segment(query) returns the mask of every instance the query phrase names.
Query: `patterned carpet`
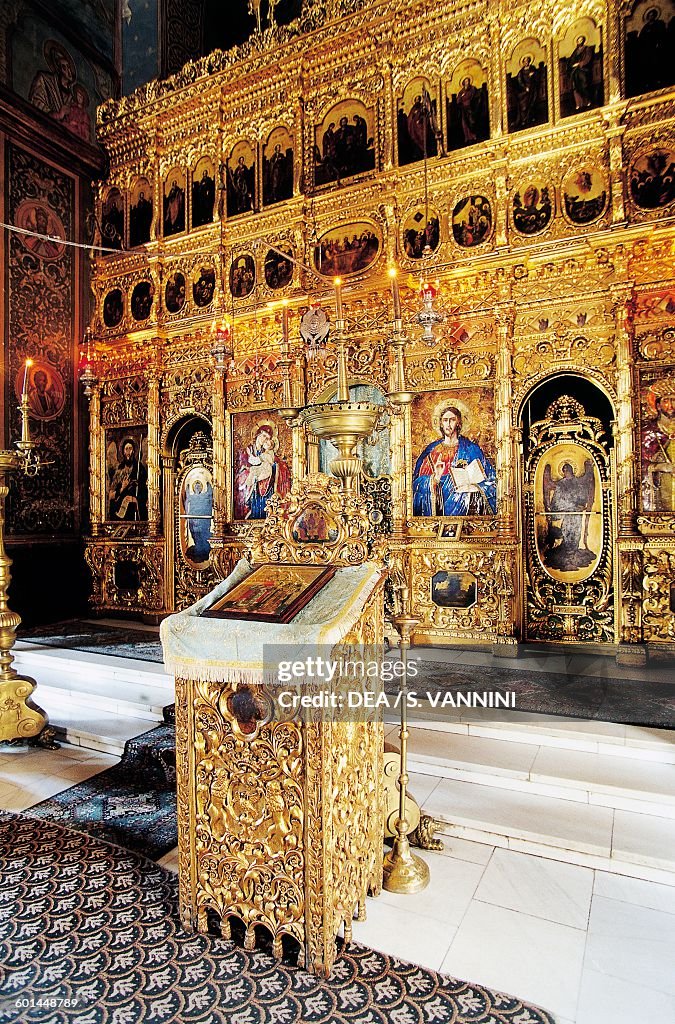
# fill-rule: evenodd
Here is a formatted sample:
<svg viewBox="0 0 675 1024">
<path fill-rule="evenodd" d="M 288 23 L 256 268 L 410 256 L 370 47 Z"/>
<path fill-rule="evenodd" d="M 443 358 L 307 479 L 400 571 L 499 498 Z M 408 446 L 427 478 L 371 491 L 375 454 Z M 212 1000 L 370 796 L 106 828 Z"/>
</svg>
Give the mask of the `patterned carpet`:
<svg viewBox="0 0 675 1024">
<path fill-rule="evenodd" d="M 516 711 L 596 720 L 606 722 L 675 729 L 675 682 L 655 682 L 644 679 L 629 679 L 587 675 L 544 672 L 521 668 L 451 666 L 439 662 L 421 661 L 419 674 L 414 681 L 414 690 L 457 694 L 475 691 L 515 692 Z M 438 720 L 455 718 L 466 709 L 434 709 L 433 717 Z M 507 720 L 509 709 L 490 712 L 495 719 Z"/>
<path fill-rule="evenodd" d="M 94 624 L 79 619 L 18 631 L 18 640 L 42 646 L 61 648 L 151 662 L 163 663 L 162 650 L 157 630 L 117 627 Z"/>
<path fill-rule="evenodd" d="M 177 845 L 175 747 L 173 705 L 164 712 L 165 724 L 128 741 L 120 763 L 34 806 L 30 811 L 31 816 L 58 822 L 158 860 Z"/>
<path fill-rule="evenodd" d="M 177 878 L 144 858 L 58 824 L 0 811 L 0 1024 L 172 1024 L 364 1024 L 554 1024 L 554 1018 L 546 1012 L 478 985 L 452 979 L 355 944 L 340 957 L 327 982 L 260 952 L 247 952 L 219 938 L 184 933 L 177 917 Z"/>
</svg>

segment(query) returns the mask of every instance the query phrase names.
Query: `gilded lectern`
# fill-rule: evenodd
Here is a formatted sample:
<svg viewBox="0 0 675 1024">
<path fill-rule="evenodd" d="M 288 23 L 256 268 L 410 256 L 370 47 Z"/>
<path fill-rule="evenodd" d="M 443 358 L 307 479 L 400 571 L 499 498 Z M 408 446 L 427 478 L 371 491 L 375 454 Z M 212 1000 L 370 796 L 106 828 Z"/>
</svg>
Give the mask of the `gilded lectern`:
<svg viewBox="0 0 675 1024">
<path fill-rule="evenodd" d="M 382 648 L 384 620 L 383 571 L 368 555 L 369 522 L 362 500 L 342 492 L 336 479 L 318 475 L 296 483 L 290 494 L 270 500 L 266 523 L 246 560 L 206 598 L 161 624 L 166 666 L 176 676 L 176 739 L 181 917 L 185 928 L 206 931 L 216 924 L 225 938 L 243 926 L 245 948 L 253 949 L 266 930 L 275 956 L 283 954 L 285 936 L 300 944 L 299 962 L 315 973 L 328 975 L 335 959 L 339 931 L 349 943 L 353 918 L 364 919 L 366 895 L 381 889 L 384 820 L 382 787 L 383 725 L 380 714 L 330 717 L 317 707 L 301 717 L 274 714 L 276 691 L 265 667 L 264 644 L 291 651 L 312 648 L 339 657 L 358 648 Z M 288 624 L 210 618 L 207 612 L 249 577 L 254 563 L 286 582 L 304 566 L 334 566 L 332 578 Z"/>
</svg>

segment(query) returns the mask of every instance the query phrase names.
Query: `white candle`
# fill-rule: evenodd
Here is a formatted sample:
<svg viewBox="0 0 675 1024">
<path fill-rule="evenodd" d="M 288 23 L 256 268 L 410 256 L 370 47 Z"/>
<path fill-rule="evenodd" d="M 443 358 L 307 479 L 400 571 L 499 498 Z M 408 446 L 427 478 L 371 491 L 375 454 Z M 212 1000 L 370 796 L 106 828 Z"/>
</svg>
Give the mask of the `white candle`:
<svg viewBox="0 0 675 1024">
<path fill-rule="evenodd" d="M 283 311 L 282 315 L 283 333 L 283 340 L 286 345 L 289 340 L 289 318 L 288 301 L 283 299 Z"/>
<path fill-rule="evenodd" d="M 342 283 L 341 278 L 337 277 L 334 280 L 336 307 L 336 312 L 337 320 L 339 321 L 343 319 L 342 297 L 341 288 Z"/>
<path fill-rule="evenodd" d="M 389 275 L 391 280 L 391 285 L 394 309 L 394 320 L 401 320 L 401 311 L 400 296 L 396 268 L 392 267 L 389 271 Z"/>
<path fill-rule="evenodd" d="M 33 364 L 31 359 L 26 359 L 25 365 L 22 394 L 22 400 L 27 397 L 28 393 L 28 375 L 29 369 Z"/>
</svg>

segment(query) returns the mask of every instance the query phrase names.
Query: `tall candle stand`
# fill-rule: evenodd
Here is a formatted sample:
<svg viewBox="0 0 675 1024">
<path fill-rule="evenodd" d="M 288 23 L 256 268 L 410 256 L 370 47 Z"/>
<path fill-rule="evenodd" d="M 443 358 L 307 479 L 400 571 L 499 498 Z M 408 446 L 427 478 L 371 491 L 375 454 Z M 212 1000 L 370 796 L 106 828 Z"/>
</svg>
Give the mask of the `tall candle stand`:
<svg viewBox="0 0 675 1024">
<path fill-rule="evenodd" d="M 393 300 L 394 317 L 390 342 L 393 352 L 393 359 L 388 398 L 393 405 L 402 407 L 411 404 L 414 395 L 407 390 L 405 372 L 404 350 L 407 340 L 403 327 L 400 297 L 396 268 L 392 267 L 389 271 Z"/>
<path fill-rule="evenodd" d="M 15 449 L 0 450 L 0 743 L 29 744 L 51 749 L 59 748 L 55 740 L 55 730 L 49 726 L 46 713 L 29 699 L 37 684 L 31 677 L 21 675 L 11 666 L 14 658 L 11 652 L 15 642 L 17 629 L 22 618 L 8 608 L 8 590 L 10 585 L 12 560 L 8 556 L 4 545 L 5 503 L 9 492 L 8 477 L 13 472 L 22 472 L 27 476 L 36 476 L 41 464 L 29 432 L 28 371 L 31 363 L 27 360 L 20 406 L 22 426 L 20 441 L 16 442 Z"/>
<path fill-rule="evenodd" d="M 400 720 L 400 733 L 399 813 L 395 825 L 395 834 L 392 850 L 384 857 L 383 872 L 383 889 L 403 894 L 413 894 L 426 889 L 430 879 L 429 868 L 425 861 L 411 852 L 408 836 L 409 823 L 406 818 L 407 785 L 409 780 L 407 769 L 407 743 L 409 734 L 407 720 L 407 677 L 408 655 L 413 629 L 421 621 L 411 614 L 409 588 L 404 586 L 400 588 L 401 602 L 401 613 L 393 616 L 392 621 L 399 635 L 400 656 L 402 668 L 400 696 L 401 715 Z"/>
<path fill-rule="evenodd" d="M 349 399 L 347 356 L 342 301 L 341 280 L 337 277 L 334 282 L 336 302 L 335 340 L 337 353 L 337 393 L 335 402 L 307 406 L 303 411 L 303 417 L 310 430 L 318 437 L 330 440 L 337 447 L 339 455 L 330 463 L 331 473 L 339 479 L 345 495 L 355 497 L 359 495 L 362 460 L 356 453 L 356 448 L 360 440 L 368 437 L 374 430 L 382 412 L 382 407 L 370 402 L 354 402 Z"/>
</svg>

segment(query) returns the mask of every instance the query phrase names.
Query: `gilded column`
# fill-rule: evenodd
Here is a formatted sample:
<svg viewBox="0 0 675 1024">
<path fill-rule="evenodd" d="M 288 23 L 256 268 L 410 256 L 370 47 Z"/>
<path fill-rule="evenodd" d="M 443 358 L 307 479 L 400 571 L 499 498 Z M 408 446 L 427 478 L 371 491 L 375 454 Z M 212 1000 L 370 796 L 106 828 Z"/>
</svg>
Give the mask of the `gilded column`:
<svg viewBox="0 0 675 1024">
<path fill-rule="evenodd" d="M 491 61 L 488 72 L 489 78 L 489 94 L 491 98 L 489 113 L 491 124 L 491 138 L 496 139 L 504 134 L 504 127 L 502 117 L 502 111 L 505 107 L 504 85 L 505 73 L 502 56 L 501 37 L 501 25 L 499 11 L 488 15 L 488 34 L 490 50 L 496 57 L 496 61 Z"/>
<path fill-rule="evenodd" d="M 605 118 L 606 126 L 606 133 L 608 141 L 612 211 L 612 223 L 616 225 L 626 223 L 625 189 L 626 177 L 624 166 L 623 145 L 623 138 L 626 128 L 621 122 L 623 115 L 623 104 L 621 109 L 610 110 Z"/>
<path fill-rule="evenodd" d="M 91 536 L 99 536 L 104 518 L 105 482 L 101 451 L 101 383 L 95 380 L 91 385 L 91 392 L 89 408 L 89 436 L 90 446 L 89 491 L 91 530 Z"/>
<path fill-rule="evenodd" d="M 214 535 L 218 538 L 222 537 L 227 519 L 228 465 L 226 442 L 225 383 L 226 377 L 226 369 L 224 363 L 216 362 L 213 375 L 212 420 L 213 462 L 213 491 Z"/>
<path fill-rule="evenodd" d="M 514 313 L 513 306 L 509 303 L 496 308 L 497 353 L 495 395 L 496 438 L 497 505 L 499 514 L 499 534 L 512 539 L 515 534 L 515 459 L 512 426 L 512 405 L 513 401 L 512 378 L 512 368 Z"/>
<path fill-rule="evenodd" d="M 148 516 L 149 536 L 157 538 L 161 532 L 160 507 L 160 488 L 161 484 L 160 461 L 160 375 L 158 367 L 152 367 L 148 372 Z"/>
<path fill-rule="evenodd" d="M 496 208 L 495 244 L 499 247 L 506 246 L 508 242 L 507 226 L 508 220 L 507 206 L 508 202 L 507 161 L 504 156 L 493 162 L 494 172 Z"/>
<path fill-rule="evenodd" d="M 400 535 L 404 534 L 407 515 L 406 498 L 408 491 L 406 448 L 406 418 L 408 414 L 409 406 L 392 403 L 392 411 L 390 423 L 390 440 L 392 455 L 392 477 L 391 481 L 392 495 L 392 513 L 393 535 Z"/>
<path fill-rule="evenodd" d="M 623 18 L 615 14 L 607 19 L 603 32 L 607 33 L 607 43 L 605 47 L 605 80 L 607 84 L 607 104 L 613 104 L 621 100 L 621 69 L 620 54 L 622 43 L 621 37 L 624 23 Z"/>
<path fill-rule="evenodd" d="M 309 473 L 308 464 L 308 432 L 304 423 L 297 417 L 291 421 L 293 450 L 292 454 L 293 462 L 292 469 L 293 481 L 302 479 Z M 306 357 L 303 351 L 297 350 L 292 368 L 290 381 L 292 406 L 297 409 L 303 409 L 307 403 L 306 364 Z M 318 468 L 318 439 L 315 439 L 317 456 L 317 470 Z"/>
<path fill-rule="evenodd" d="M 162 222 L 163 200 L 163 186 L 162 177 L 160 171 L 160 159 L 157 150 L 157 146 L 152 146 L 148 152 L 148 160 L 149 164 L 153 169 L 153 208 L 154 212 L 151 223 L 150 232 L 150 238 L 151 242 L 157 240 L 162 236 L 159 227 Z"/>
<path fill-rule="evenodd" d="M 498 636 L 492 650 L 499 656 L 517 657 L 517 642 L 515 636 L 517 621 L 514 580 L 517 576 L 516 567 L 516 511 L 515 446 L 512 418 L 513 395 L 512 380 L 513 335 L 515 316 L 513 304 L 509 302 L 495 308 L 497 340 L 495 395 L 497 498 L 498 520 L 498 538 L 507 544 L 497 554 L 494 564 L 499 602 Z"/>
<path fill-rule="evenodd" d="M 612 286 L 611 290 L 616 329 L 617 400 L 615 436 L 618 537 L 617 548 L 618 559 L 617 576 L 618 636 L 617 663 L 642 666 L 646 660 L 646 651 L 642 643 L 643 543 L 636 526 L 638 484 L 634 429 L 636 393 L 633 348 L 635 293 L 633 283 Z"/>
<path fill-rule="evenodd" d="M 397 116 L 396 105 L 396 99 L 393 88 L 393 69 L 391 63 L 387 60 L 386 69 L 383 75 L 384 81 L 383 100 L 384 108 L 386 112 L 383 120 L 385 128 L 385 147 L 383 155 L 383 169 L 387 171 L 391 170 L 396 162 L 394 133 L 387 130 L 391 126 L 395 125 Z M 391 49 L 387 39 L 387 51 Z"/>
<path fill-rule="evenodd" d="M 636 535 L 637 491 L 636 458 L 633 429 L 634 419 L 634 386 L 633 323 L 635 304 L 634 286 L 630 283 L 612 286 L 611 290 L 616 328 L 617 401 L 615 434 L 618 496 L 619 500 L 619 536 L 632 536 Z"/>
</svg>

